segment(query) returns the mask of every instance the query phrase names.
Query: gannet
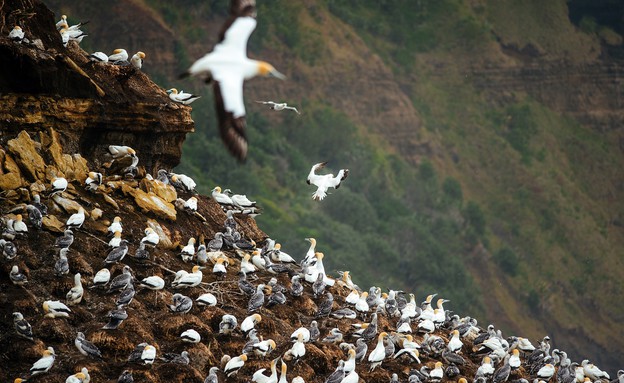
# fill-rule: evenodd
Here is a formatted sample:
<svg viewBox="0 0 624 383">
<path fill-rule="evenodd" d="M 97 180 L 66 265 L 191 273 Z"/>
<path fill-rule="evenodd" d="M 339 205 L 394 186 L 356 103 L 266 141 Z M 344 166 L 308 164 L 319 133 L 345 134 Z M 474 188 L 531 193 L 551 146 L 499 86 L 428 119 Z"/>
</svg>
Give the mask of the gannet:
<svg viewBox="0 0 624 383">
<path fill-rule="evenodd" d="M 333 371 L 325 381 L 325 383 L 338 383 L 342 382 L 345 376 L 344 369 L 344 361 L 340 360 L 338 365 L 334 372 Z"/>
<path fill-rule="evenodd" d="M 448 349 L 453 352 L 457 352 L 461 350 L 463 346 L 463 344 L 461 340 L 460 341 L 459 331 L 454 329 L 451 333 L 451 338 L 448 343 Z"/>
<path fill-rule="evenodd" d="M 261 315 L 256 313 L 250 315 L 244 319 L 240 326 L 241 330 L 245 334 L 255 327 L 256 323 L 259 323 L 262 319 Z"/>
<path fill-rule="evenodd" d="M 106 318 L 108 319 L 108 323 L 101 328 L 103 329 L 117 329 L 121 325 L 124 320 L 128 318 L 128 315 L 124 307 L 125 306 L 117 306 L 117 308 L 108 312 Z"/>
<path fill-rule="evenodd" d="M 338 319 L 344 319 L 342 318 L 350 319 L 354 319 L 357 317 L 357 313 L 355 311 L 348 308 L 341 308 L 330 313 L 331 317 Z"/>
<path fill-rule="evenodd" d="M 23 218 L 21 214 L 16 214 L 16 218 L 13 222 L 13 229 L 16 234 L 27 234 L 28 230 L 27 226 L 24 221 L 23 223 Z"/>
<path fill-rule="evenodd" d="M 477 370 L 475 376 L 476 378 L 480 377 L 484 377 L 488 379 L 489 379 L 489 377 L 493 375 L 495 370 L 494 369 L 491 359 L 489 356 L 485 356 L 482 360 L 481 364 Z"/>
<path fill-rule="evenodd" d="M 219 325 L 219 333 L 221 334 L 228 335 L 236 328 L 237 324 L 237 320 L 235 316 L 228 314 L 224 314 L 226 315 L 223 315 L 222 319 Z"/>
<path fill-rule="evenodd" d="M 244 294 L 248 296 L 250 296 L 254 294 L 256 290 L 256 287 L 246 279 L 246 275 L 243 271 L 243 273 L 239 273 L 240 277 L 238 283 L 239 290 Z"/>
<path fill-rule="evenodd" d="M 211 190 L 211 194 L 213 199 L 222 206 L 234 206 L 234 204 L 232 200 L 227 194 L 223 193 L 222 192 L 221 187 L 217 186 Z"/>
<path fill-rule="evenodd" d="M 324 168 L 327 162 L 324 162 L 313 165 L 307 178 L 307 184 L 317 186 L 317 190 L 312 195 L 313 200 L 323 200 L 327 195 L 327 188 L 332 187 L 338 189 L 342 181 L 347 178 L 349 171 L 348 169 L 341 169 L 335 177 L 333 174 L 319 175 L 315 174 L 317 170 Z"/>
<path fill-rule="evenodd" d="M 111 55 L 109 55 L 108 60 L 109 62 L 113 63 L 121 61 L 127 61 L 129 56 L 126 50 L 124 49 L 115 49 Z"/>
<path fill-rule="evenodd" d="M 139 51 L 132 56 L 130 60 L 130 64 L 136 69 L 141 69 L 143 64 L 143 61 L 146 56 L 144 52 Z"/>
<path fill-rule="evenodd" d="M 196 100 L 202 96 L 200 96 L 196 95 L 182 91 L 178 91 L 176 88 L 172 88 L 166 91 L 168 92 L 169 96 L 169 97 L 172 101 L 180 103 L 185 105 L 189 105 L 190 104 Z"/>
<path fill-rule="evenodd" d="M 509 360 L 509 364 L 512 370 L 515 370 L 521 366 L 521 361 L 519 355 L 519 350 L 517 349 L 512 349 L 512 354 Z"/>
<path fill-rule="evenodd" d="M 241 261 L 240 266 L 240 272 L 247 274 L 251 274 L 256 272 L 256 267 L 250 262 L 251 256 L 250 254 L 246 253 Z"/>
<path fill-rule="evenodd" d="M 338 344 L 343 341 L 343 335 L 339 328 L 336 327 L 331 329 L 329 334 L 324 338 L 323 337 L 322 342 L 324 342 Z"/>
<path fill-rule="evenodd" d="M 555 368 L 553 364 L 547 363 L 547 364 L 540 368 L 537 373 L 536 376 L 541 379 L 545 381 L 547 381 L 553 376 L 555 372 Z"/>
<path fill-rule="evenodd" d="M 95 192 L 99 186 L 100 184 L 101 186 L 103 179 L 103 175 L 100 173 L 91 171 L 93 172 L 88 172 L 88 176 L 85 181 L 85 189 L 91 192 Z"/>
<path fill-rule="evenodd" d="M 609 380 L 610 376 L 606 372 L 601 370 L 593 364 L 589 362 L 590 361 L 586 359 L 582 361 L 581 365 L 583 369 L 585 376 L 590 377 L 593 381 L 603 379 Z"/>
<path fill-rule="evenodd" d="M 268 339 L 255 343 L 252 348 L 254 352 L 255 355 L 259 356 L 264 357 L 270 353 L 270 352 L 276 348 L 276 344 L 274 340 L 270 339 Z M 241 327 L 242 329 L 242 324 Z"/>
<path fill-rule="evenodd" d="M 144 364 L 153 364 L 153 363 L 156 358 L 156 350 L 154 346 L 147 344 L 149 345 L 145 345 L 141 354 L 140 359 Z"/>
<path fill-rule="evenodd" d="M 102 359 L 101 351 L 91 342 L 86 339 L 84 333 L 78 332 L 76 337 L 74 343 L 79 352 L 85 356 L 88 356 L 93 358 L 97 358 Z"/>
<path fill-rule="evenodd" d="M 302 284 L 300 282 L 300 276 L 298 275 L 294 275 L 291 279 L 291 286 L 290 291 L 291 295 L 295 297 L 299 297 L 303 294 L 304 288 Z"/>
<path fill-rule="evenodd" d="M 193 343 L 198 343 L 201 341 L 201 337 L 199 333 L 196 330 L 192 329 L 188 329 L 183 332 L 180 336 L 180 337 L 184 342 Z"/>
<path fill-rule="evenodd" d="M 346 375 L 352 371 L 355 370 L 356 362 L 356 350 L 354 349 L 349 349 L 348 352 L 348 357 L 347 361 L 345 361 L 343 369 Z"/>
<path fill-rule="evenodd" d="M 74 285 L 69 291 L 66 295 L 66 300 L 68 305 L 75 305 L 81 302 L 83 295 L 84 291 L 81 280 L 81 273 L 76 273 L 74 277 Z"/>
<path fill-rule="evenodd" d="M 185 288 L 198 286 L 202 282 L 203 274 L 200 266 L 196 265 L 192 269 L 192 273 L 187 273 L 183 275 L 178 279 L 172 282 L 172 287 L 177 288 Z"/>
<path fill-rule="evenodd" d="M 63 249 L 63 248 L 67 248 L 73 243 L 74 239 L 73 233 L 70 229 L 66 229 L 63 236 L 56 238 L 55 243 L 55 247 Z"/>
<path fill-rule="evenodd" d="M 193 300 L 187 296 L 177 293 L 173 297 L 173 304 L 168 306 L 172 311 L 178 313 L 188 313 L 191 309 L 193 304 Z"/>
<path fill-rule="evenodd" d="M 23 315 L 19 312 L 15 312 L 11 315 L 13 315 L 14 327 L 17 334 L 22 337 L 28 339 L 32 341 L 33 339 L 33 334 L 31 325 L 24 319 Z"/>
<path fill-rule="evenodd" d="M 420 345 L 413 341 L 413 337 L 410 335 L 408 335 L 400 341 L 401 346 L 402 348 L 394 355 L 394 359 L 398 358 L 404 355 L 406 355 L 415 362 L 420 364 L 419 353 L 418 349 L 420 348 Z"/>
<path fill-rule="evenodd" d="M 115 303 L 118 306 L 125 306 L 130 304 L 136 292 L 133 285 L 129 284 L 126 288 L 121 291 Z"/>
<path fill-rule="evenodd" d="M 29 223 L 33 226 L 34 226 L 36 230 L 41 230 L 42 226 L 42 222 L 43 216 L 42 212 L 35 206 L 30 204 L 29 203 L 26 207 L 28 213 Z"/>
<path fill-rule="evenodd" d="M 369 307 L 368 302 L 367 304 L 366 299 L 368 296 L 368 292 L 364 291 L 359 295 L 359 299 L 358 300 L 355 304 L 355 308 L 358 312 L 363 313 L 368 313 L 370 308 Z"/>
<path fill-rule="evenodd" d="M 276 243 L 273 250 L 269 253 L 272 260 L 272 261 L 276 262 L 289 263 L 295 264 L 297 262 L 290 255 L 286 253 L 281 250 L 281 245 L 280 243 Z"/>
<path fill-rule="evenodd" d="M 248 307 L 248 312 L 252 312 L 257 310 L 261 308 L 264 304 L 264 294 L 263 290 L 265 286 L 264 284 L 259 284 L 256 288 L 256 293 L 255 293 L 249 298 L 247 309 Z"/>
<path fill-rule="evenodd" d="M 235 2 L 230 8 L 230 15 L 223 26 L 219 35 L 219 42 L 212 51 L 196 61 L 182 76 L 198 76 L 207 82 L 214 81 L 213 87 L 221 137 L 231 154 L 241 161 L 245 160 L 248 148 L 245 130 L 245 109 L 243 97 L 243 81 L 259 75 L 265 76 L 269 75 L 282 79 L 286 79 L 284 75 L 280 73 L 271 65 L 263 61 L 250 60 L 246 54 L 247 42 L 256 25 L 255 12 L 256 14 L 255 1 Z"/>
<path fill-rule="evenodd" d="M 290 340 L 293 342 L 297 341 L 298 338 L 299 340 L 299 335 L 302 335 L 302 338 L 301 338 L 303 342 L 309 342 L 310 338 L 310 330 L 305 327 L 298 327 L 290 336 Z"/>
<path fill-rule="evenodd" d="M 183 208 L 187 211 L 192 212 L 196 212 L 198 207 L 198 201 L 196 197 L 195 196 L 191 196 L 190 198 L 185 201 L 183 201 Z"/>
<path fill-rule="evenodd" d="M 125 265 L 122 270 L 121 274 L 116 276 L 111 282 L 109 286 L 108 293 L 121 290 L 127 287 L 133 281 L 133 277 L 131 273 L 131 269 L 129 266 Z"/>
<path fill-rule="evenodd" d="M 247 360 L 247 356 L 246 354 L 242 354 L 240 355 L 230 359 L 225 366 L 224 371 L 225 374 L 229 377 L 233 375 L 236 375 L 239 370 L 244 366 L 244 364 Z"/>
<path fill-rule="evenodd" d="M 68 250 L 67 248 L 63 248 L 59 250 L 59 252 L 58 257 L 55 263 L 54 268 L 55 276 L 59 277 L 65 275 L 69 274 L 69 265 L 67 255 Z"/>
<path fill-rule="evenodd" d="M 107 231 L 109 235 L 114 234 L 117 232 L 123 232 L 123 227 L 121 222 L 121 218 L 119 216 L 115 216 L 112 223 L 108 227 Z"/>
<path fill-rule="evenodd" d="M 78 212 L 71 215 L 66 222 L 66 226 L 68 229 L 79 228 L 82 226 L 85 220 L 85 211 L 83 207 L 79 207 L 79 208 Z"/>
<path fill-rule="evenodd" d="M 27 283 L 28 283 L 28 281 L 26 275 L 19 271 L 19 269 L 17 265 L 13 265 L 9 275 L 10 279 L 14 285 L 23 285 Z"/>
<path fill-rule="evenodd" d="M 212 273 L 215 274 L 218 278 L 222 278 L 226 275 L 227 271 L 227 269 L 225 265 L 225 258 L 221 257 L 217 258 L 216 262 L 213 266 Z"/>
<path fill-rule="evenodd" d="M 49 193 L 49 198 L 58 193 L 61 193 L 65 191 L 68 185 L 68 183 L 66 179 L 62 177 L 54 177 L 51 183 L 51 189 Z"/>
<path fill-rule="evenodd" d="M 209 369 L 209 373 L 207 377 L 205 378 L 204 383 L 218 383 L 218 377 L 216 373 L 216 370 L 217 372 L 219 368 L 217 367 L 212 367 Z"/>
<path fill-rule="evenodd" d="M 195 254 L 195 242 L 196 242 L 195 238 L 191 237 L 188 241 L 187 245 L 183 247 L 180 254 L 183 260 L 183 261 L 187 262 L 191 260 Z"/>
<path fill-rule="evenodd" d="M 108 63 L 108 56 L 106 53 L 99 51 L 93 53 L 88 56 L 89 60 L 95 62 L 99 62 Z"/>
<path fill-rule="evenodd" d="M 369 371 L 372 372 L 376 367 L 380 365 L 386 356 L 385 353 L 385 349 L 383 341 L 389 335 L 385 332 L 381 332 L 378 337 L 378 341 L 376 346 L 371 352 L 368 357 L 368 362 L 369 360 L 370 366 Z"/>
<path fill-rule="evenodd" d="M 10 260 L 16 257 L 17 255 L 17 249 L 16 245 L 12 242 L 4 240 L 5 239 L 0 239 L 0 249 L 2 249 L 2 253 L 4 257 L 8 260 Z"/>
<path fill-rule="evenodd" d="M 266 105 L 270 105 L 270 109 L 273 110 L 277 111 L 288 110 L 292 110 L 296 112 L 297 114 L 301 114 L 300 113 L 295 107 L 288 106 L 287 103 L 278 103 L 271 101 L 256 101 L 256 103 L 258 103 Z"/>
<path fill-rule="evenodd" d="M 122 157 L 131 156 L 136 156 L 136 151 L 132 148 L 128 146 L 114 145 L 109 145 L 108 149 L 111 156 L 115 159 L 124 158 Z M 127 52 L 126 54 L 126 59 L 123 60 L 127 60 Z M 125 50 L 122 51 L 125 52 Z"/>
<path fill-rule="evenodd" d="M 167 363 L 186 364 L 187 366 L 190 362 L 190 358 L 188 356 L 188 351 L 183 351 L 179 354 L 175 353 L 166 353 L 162 355 L 159 359 L 164 362 Z"/>
<path fill-rule="evenodd" d="M 116 231 L 113 236 L 108 243 L 109 247 L 116 248 L 117 246 L 118 248 L 121 243 L 121 231 Z"/>
<path fill-rule="evenodd" d="M 48 347 L 43 353 L 42 357 L 34 363 L 30 369 L 31 378 L 35 375 L 43 373 L 48 372 L 52 366 L 55 360 L 56 355 L 53 347 Z"/>
<path fill-rule="evenodd" d="M 78 372 L 66 378 L 65 383 L 84 383 L 86 380 L 86 375 L 82 372 Z"/>
<path fill-rule="evenodd" d="M 17 42 L 21 42 L 24 38 L 24 31 L 18 26 L 14 26 L 14 27 L 9 33 L 8 37 L 13 41 Z"/>
<path fill-rule="evenodd" d="M 330 315 L 333 304 L 334 298 L 333 300 L 333 296 L 331 293 L 327 292 L 326 297 L 326 299 L 321 302 L 318 306 L 317 313 L 316 311 L 315 317 L 317 318 L 326 317 Z"/>
<path fill-rule="evenodd" d="M 144 230 L 144 232 L 145 236 L 141 239 L 141 243 L 145 243 L 147 245 L 154 247 L 158 245 L 160 237 L 159 236 L 152 228 L 148 227 Z"/>
<path fill-rule="evenodd" d="M 186 191 L 192 192 L 194 193 L 196 186 L 196 182 L 190 177 L 186 175 L 182 174 L 171 173 L 171 177 L 170 181 L 174 186 L 178 185 L 178 187 Z"/>
<path fill-rule="evenodd" d="M 226 189 L 222 192 L 228 196 L 236 207 L 243 208 L 255 207 L 256 205 L 256 201 L 250 201 L 246 195 L 236 194 L 232 193 L 230 189 Z"/>
<path fill-rule="evenodd" d="M 120 241 L 119 246 L 112 249 L 104 260 L 105 264 L 109 264 L 116 263 L 122 260 L 128 252 L 128 241 L 124 239 Z"/>
</svg>

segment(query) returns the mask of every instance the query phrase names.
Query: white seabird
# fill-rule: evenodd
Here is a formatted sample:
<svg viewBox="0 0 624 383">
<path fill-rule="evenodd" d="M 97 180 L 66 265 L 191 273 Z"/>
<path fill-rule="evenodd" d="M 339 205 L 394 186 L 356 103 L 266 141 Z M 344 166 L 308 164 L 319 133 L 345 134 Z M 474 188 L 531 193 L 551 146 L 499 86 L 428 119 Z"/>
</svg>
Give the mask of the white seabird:
<svg viewBox="0 0 624 383">
<path fill-rule="evenodd" d="M 183 189 L 190 192 L 194 192 L 196 187 L 197 186 L 195 181 L 190 177 L 184 174 L 181 174 L 171 173 L 171 180 L 172 184 L 180 183 L 181 184 Z"/>
<path fill-rule="evenodd" d="M 182 91 L 183 90 L 179 91 L 175 88 L 170 88 L 172 89 L 167 90 L 169 97 L 172 101 L 180 103 L 186 105 L 188 105 L 201 97 L 196 95 Z"/>
<path fill-rule="evenodd" d="M 271 65 L 263 61 L 251 60 L 246 55 L 247 42 L 257 23 L 255 16 L 256 12 L 255 1 L 233 2 L 228 17 L 219 34 L 219 41 L 212 51 L 196 61 L 183 76 L 197 76 L 203 78 L 206 82 L 214 81 L 213 87 L 221 137 L 229 151 L 240 161 L 245 161 L 248 147 L 245 129 L 245 109 L 243 95 L 243 81 L 259 75 L 265 76 L 269 75 L 282 79 L 286 79 L 284 75 L 280 73 Z"/>
<path fill-rule="evenodd" d="M 28 232 L 28 228 L 25 222 L 23 222 L 23 218 L 21 214 L 16 214 L 16 218 L 13 222 L 13 230 L 14 230 L 16 234 L 27 234 Z"/>
<path fill-rule="evenodd" d="M 210 293 L 205 293 L 201 295 L 196 299 L 197 304 L 201 306 L 216 306 L 217 302 L 217 298 L 212 294 Z"/>
<path fill-rule="evenodd" d="M 203 274 L 200 266 L 196 265 L 192 267 L 192 272 L 181 275 L 181 277 L 177 279 L 172 282 L 172 287 L 177 288 L 183 288 L 194 287 L 200 284 L 203 278 Z"/>
<path fill-rule="evenodd" d="M 214 200 L 222 206 L 234 206 L 234 202 L 232 200 L 227 194 L 223 193 L 220 186 L 217 186 L 211 190 L 211 195 Z"/>
<path fill-rule="evenodd" d="M 107 231 L 109 235 L 113 234 L 113 235 L 117 232 L 122 233 L 123 231 L 123 226 L 121 222 L 121 217 L 117 216 L 115 216 L 112 223 L 108 227 Z"/>
<path fill-rule="evenodd" d="M 85 220 L 85 211 L 83 207 L 79 207 L 79 208 L 78 212 L 71 215 L 66 222 L 66 226 L 68 229 L 79 228 L 82 226 Z"/>
<path fill-rule="evenodd" d="M 65 178 L 61 177 L 54 177 L 51 183 L 51 189 L 49 194 L 49 198 L 58 193 L 61 193 L 65 191 L 68 185 L 68 181 Z"/>
<path fill-rule="evenodd" d="M 114 248 L 119 247 L 121 243 L 121 231 L 116 231 L 113 236 L 110 240 L 108 244 L 109 247 Z"/>
<path fill-rule="evenodd" d="M 240 355 L 230 359 L 225 366 L 224 371 L 225 374 L 229 377 L 236 374 L 244 365 L 247 360 L 247 356 L 246 354 L 242 354 Z"/>
<path fill-rule="evenodd" d="M 195 254 L 195 242 L 196 242 L 195 238 L 191 237 L 188 241 L 187 245 L 183 247 L 180 254 L 182 258 L 183 261 L 187 262 L 191 260 Z"/>
<path fill-rule="evenodd" d="M 109 145 L 108 149 L 111 156 L 115 159 L 124 158 L 122 157 L 131 156 L 136 156 L 136 151 L 132 148 L 128 146 L 116 145 Z M 127 60 L 127 52 L 126 54 L 126 59 L 123 60 Z"/>
<path fill-rule="evenodd" d="M 255 313 L 251 315 L 250 315 L 244 319 L 240 326 L 241 330 L 245 334 L 252 330 L 258 322 L 259 323 L 262 319 L 262 318 L 260 314 Z"/>
<path fill-rule="evenodd" d="M 269 376 L 263 375 L 266 368 L 262 368 L 256 371 L 252 376 L 252 382 L 259 383 L 277 383 L 278 380 L 276 368 L 276 364 L 280 357 L 273 359 L 270 363 L 271 375 Z"/>
<path fill-rule="evenodd" d="M 154 346 L 148 344 L 144 347 L 140 358 L 144 364 L 153 364 L 153 363 L 156 358 L 156 350 Z"/>
<path fill-rule="evenodd" d="M 333 174 L 317 175 L 316 171 L 325 167 L 327 161 L 313 165 L 307 178 L 307 184 L 316 186 L 317 190 L 313 193 L 312 198 L 315 200 L 323 200 L 327 195 L 327 189 L 331 187 L 338 189 L 342 181 L 347 178 L 349 171 L 348 169 L 341 169 L 335 177 Z"/>
<path fill-rule="evenodd" d="M 88 176 L 85 181 L 85 189 L 91 192 L 95 192 L 100 185 L 101 185 L 103 180 L 103 176 L 101 173 L 95 172 L 91 171 L 93 172 L 89 172 Z M 117 218 L 119 217 L 114 217 Z"/>
<path fill-rule="evenodd" d="M 385 332 L 381 332 L 378 337 L 378 341 L 376 346 L 371 352 L 368 357 L 368 362 L 369 360 L 370 366 L 369 371 L 373 371 L 376 367 L 380 365 L 386 356 L 385 353 L 385 347 L 383 342 L 385 338 L 389 335 Z"/>
<path fill-rule="evenodd" d="M 20 42 L 23 40 L 25 35 L 24 32 L 20 26 L 14 26 L 14 28 L 10 31 L 8 35 L 9 39 L 16 42 Z"/>
<path fill-rule="evenodd" d="M 102 358 L 101 351 L 91 342 L 86 339 L 84 333 L 78 332 L 76 337 L 74 343 L 79 352 L 85 356 L 89 356 L 89 357 L 101 359 Z"/>
<path fill-rule="evenodd" d="M 66 378 L 65 383 L 85 383 L 86 381 L 86 375 L 82 372 L 78 372 Z"/>
<path fill-rule="evenodd" d="M 136 69 L 141 69 L 143 64 L 143 61 L 146 56 L 144 52 L 139 51 L 132 56 L 130 60 L 130 64 Z"/>
<path fill-rule="evenodd" d="M 129 56 L 126 50 L 124 49 L 115 49 L 112 54 L 108 56 L 108 61 L 114 63 L 120 61 L 127 61 Z"/>
<path fill-rule="evenodd" d="M 29 282 L 28 281 L 26 275 L 19 271 L 19 269 L 17 265 L 13 265 L 9 275 L 11 282 L 16 285 L 20 285 L 20 286 L 25 284 Z"/>
<path fill-rule="evenodd" d="M 34 363 L 30 369 L 31 378 L 35 375 L 43 373 L 48 372 L 52 366 L 55 360 L 56 353 L 52 347 L 48 347 L 43 353 L 42 357 Z"/>
<path fill-rule="evenodd" d="M 84 291 L 81 280 L 81 273 L 76 273 L 74 277 L 74 285 L 69 291 L 66 295 L 66 300 L 68 305 L 75 305 L 80 303 L 83 297 Z"/>
<path fill-rule="evenodd" d="M 95 62 L 99 62 L 108 63 L 108 56 L 106 53 L 99 51 L 93 53 L 88 56 L 89 60 Z"/>
<path fill-rule="evenodd" d="M 19 312 L 13 312 L 14 327 L 17 334 L 22 337 L 28 339 L 32 341 L 33 339 L 33 334 L 31 325 L 24 319 L 23 315 Z"/>
<path fill-rule="evenodd" d="M 159 243 L 160 238 L 158 234 L 151 228 L 147 227 L 144 231 L 145 236 L 141 239 L 141 243 L 145 243 L 147 245 L 154 247 Z"/>
<path fill-rule="evenodd" d="M 199 333 L 196 330 L 192 329 L 188 329 L 181 334 L 180 337 L 184 342 L 193 343 L 198 343 L 201 341 L 201 337 Z"/>
<path fill-rule="evenodd" d="M 276 348 L 276 344 L 274 340 L 270 339 L 260 341 L 254 344 L 252 347 L 253 350 L 255 355 L 259 356 L 264 357 Z"/>
<path fill-rule="evenodd" d="M 264 104 L 265 105 L 269 105 L 271 110 L 279 111 L 286 110 L 290 110 L 294 111 L 298 114 L 300 114 L 296 107 L 288 106 L 287 103 L 278 103 L 271 101 L 256 101 L 256 103 Z"/>
</svg>

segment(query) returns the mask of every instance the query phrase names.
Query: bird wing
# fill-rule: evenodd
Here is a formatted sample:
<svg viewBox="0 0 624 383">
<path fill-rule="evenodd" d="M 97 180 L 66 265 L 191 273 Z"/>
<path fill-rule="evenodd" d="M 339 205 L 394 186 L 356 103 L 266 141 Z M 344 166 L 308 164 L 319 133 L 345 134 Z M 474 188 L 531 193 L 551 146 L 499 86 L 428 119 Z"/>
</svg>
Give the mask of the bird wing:
<svg viewBox="0 0 624 383">
<path fill-rule="evenodd" d="M 234 156 L 241 162 L 245 160 L 247 154 L 248 146 L 245 130 L 246 123 L 245 118 L 245 112 L 243 98 L 243 78 L 240 74 L 233 76 L 227 76 L 221 81 L 215 81 L 213 88 L 215 96 L 215 101 L 219 124 L 219 129 L 222 140 L 229 151 Z"/>
<path fill-rule="evenodd" d="M 256 103 L 260 103 L 266 105 L 275 105 L 276 103 L 272 101 L 256 101 Z"/>
<path fill-rule="evenodd" d="M 218 39 L 219 43 L 223 42 L 227 43 L 227 39 L 233 36 L 227 32 L 232 30 L 233 25 L 239 18 L 246 17 L 255 19 L 256 15 L 256 7 L 255 0 L 232 0 L 230 3 L 230 14 L 228 18 L 222 26 L 219 35 Z M 247 39 L 249 36 L 248 34 L 245 39 L 245 44 Z M 252 32 L 250 30 L 249 34 Z"/>
</svg>

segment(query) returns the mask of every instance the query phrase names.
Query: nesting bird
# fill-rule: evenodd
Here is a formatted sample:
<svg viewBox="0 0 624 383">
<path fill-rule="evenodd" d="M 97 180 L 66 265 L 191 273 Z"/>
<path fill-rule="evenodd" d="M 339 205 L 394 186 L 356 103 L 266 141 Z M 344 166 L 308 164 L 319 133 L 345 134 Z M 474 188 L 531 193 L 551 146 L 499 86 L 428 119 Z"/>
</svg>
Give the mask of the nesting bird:
<svg viewBox="0 0 624 383">
<path fill-rule="evenodd" d="M 179 91 L 175 88 L 170 88 L 172 89 L 167 90 L 169 97 L 172 101 L 180 103 L 185 105 L 189 105 L 190 104 L 199 98 L 200 98 L 200 96 L 189 93 L 184 92 L 183 90 Z"/>
</svg>

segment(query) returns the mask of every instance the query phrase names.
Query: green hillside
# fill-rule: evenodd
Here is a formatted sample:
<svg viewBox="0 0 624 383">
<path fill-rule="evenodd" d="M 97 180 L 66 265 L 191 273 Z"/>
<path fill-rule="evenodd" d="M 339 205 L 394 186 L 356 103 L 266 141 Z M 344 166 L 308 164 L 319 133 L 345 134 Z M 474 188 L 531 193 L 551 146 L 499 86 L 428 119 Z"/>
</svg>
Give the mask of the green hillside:
<svg viewBox="0 0 624 383">
<path fill-rule="evenodd" d="M 594 17 L 591 29 L 581 29 L 568 18 L 568 4 L 565 0 L 508 2 L 455 0 L 409 1 L 258 1 L 258 26 L 249 43 L 251 57 L 266 59 L 290 76 L 284 84 L 272 79 L 252 80 L 245 86 L 250 153 L 247 163 L 239 166 L 228 154 L 218 138 L 210 89 L 193 80 L 175 83 L 175 75 L 211 48 L 227 10 L 227 1 L 179 1 L 135 1 L 172 30 L 176 68 L 163 70 L 147 57 L 145 70 L 167 89 L 173 85 L 204 96 L 192 106 L 197 131 L 186 139 L 182 164 L 175 170 L 193 176 L 205 194 L 218 184 L 256 200 L 265 210 L 257 219 L 259 226 L 297 259 L 307 250 L 306 237 L 315 237 L 331 270 L 351 270 L 358 285 L 400 288 L 415 292 L 419 298 L 434 292 L 451 300 L 452 310 L 535 339 L 549 333 L 557 345 L 576 359 L 597 355 L 594 361 L 614 370 L 618 359 L 609 353 L 624 344 L 622 277 L 622 170 L 624 162 L 616 131 L 602 131 L 554 108 L 532 94 L 496 83 L 476 86 L 476 74 L 494 67 L 504 71 L 545 63 L 598 63 L 602 40 L 598 31 L 617 33 Z M 333 172 L 349 167 L 349 178 L 321 204 L 310 199 L 313 189 L 304 182 L 311 165 L 326 160 Z M 252 102 L 269 96 L 298 106 L 303 115 L 275 113 Z M 79 16 L 93 12 L 92 2 L 79 6 L 60 1 L 49 1 L 58 10 Z M 546 85 L 540 97 L 555 97 L 561 89 Z M 367 108 L 358 103 L 369 96 L 381 102 Z M 401 96 L 410 102 L 400 109 L 391 102 Z M 528 76 L 515 80 L 538 83 L 548 79 Z M 414 123 L 399 125 L 391 113 Z M 96 34 L 86 47 L 100 46 Z M 416 118 L 400 116 L 404 109 Z"/>
</svg>

